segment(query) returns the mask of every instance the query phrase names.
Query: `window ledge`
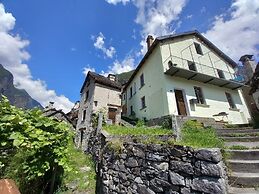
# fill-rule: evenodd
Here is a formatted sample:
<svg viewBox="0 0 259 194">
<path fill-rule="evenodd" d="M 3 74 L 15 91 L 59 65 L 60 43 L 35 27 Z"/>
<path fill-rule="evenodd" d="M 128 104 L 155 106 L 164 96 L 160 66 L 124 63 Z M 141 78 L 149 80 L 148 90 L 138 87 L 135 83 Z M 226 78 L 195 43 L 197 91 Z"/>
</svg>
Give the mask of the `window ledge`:
<svg viewBox="0 0 259 194">
<path fill-rule="evenodd" d="M 200 107 L 209 108 L 210 106 L 211 105 L 197 103 L 196 106 Z"/>
<path fill-rule="evenodd" d="M 240 110 L 241 109 L 233 108 L 229 108 L 229 110 L 234 111 L 235 111 L 239 112 Z"/>
</svg>

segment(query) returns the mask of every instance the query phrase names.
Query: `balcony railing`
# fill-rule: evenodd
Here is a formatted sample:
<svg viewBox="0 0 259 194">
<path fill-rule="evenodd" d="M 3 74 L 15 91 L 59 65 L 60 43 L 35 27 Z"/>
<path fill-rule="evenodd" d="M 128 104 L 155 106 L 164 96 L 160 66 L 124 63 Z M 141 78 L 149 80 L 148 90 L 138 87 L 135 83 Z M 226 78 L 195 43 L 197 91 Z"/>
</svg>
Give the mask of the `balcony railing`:
<svg viewBox="0 0 259 194">
<path fill-rule="evenodd" d="M 164 61 L 165 73 L 168 75 L 182 77 L 191 80 L 199 81 L 204 83 L 208 83 L 222 87 L 226 87 L 232 89 L 236 89 L 243 86 L 243 84 L 236 81 L 235 80 L 235 74 L 230 72 L 229 68 L 228 71 L 220 69 L 210 66 L 195 62 L 175 56 L 170 56 Z"/>
</svg>

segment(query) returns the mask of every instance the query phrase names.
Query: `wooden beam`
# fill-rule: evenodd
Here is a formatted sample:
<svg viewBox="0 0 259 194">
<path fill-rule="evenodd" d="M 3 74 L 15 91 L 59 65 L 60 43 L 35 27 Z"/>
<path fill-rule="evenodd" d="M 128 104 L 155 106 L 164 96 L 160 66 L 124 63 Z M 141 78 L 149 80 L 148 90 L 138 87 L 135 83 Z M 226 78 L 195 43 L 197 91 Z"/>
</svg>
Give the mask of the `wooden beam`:
<svg viewBox="0 0 259 194">
<path fill-rule="evenodd" d="M 203 83 L 208 83 L 212 81 L 213 80 L 215 79 L 213 78 L 212 78 L 208 80 Z"/>
<path fill-rule="evenodd" d="M 231 90 L 235 90 L 242 87 L 244 85 L 240 85 L 240 86 L 234 88 Z"/>
<path fill-rule="evenodd" d="M 226 83 L 222 85 L 219 86 L 222 87 L 223 87 L 231 83 L 228 83 L 230 82 Z"/>
<path fill-rule="evenodd" d="M 198 75 L 196 74 L 192 75 L 192 76 L 187 79 L 190 80 L 196 76 Z"/>
</svg>

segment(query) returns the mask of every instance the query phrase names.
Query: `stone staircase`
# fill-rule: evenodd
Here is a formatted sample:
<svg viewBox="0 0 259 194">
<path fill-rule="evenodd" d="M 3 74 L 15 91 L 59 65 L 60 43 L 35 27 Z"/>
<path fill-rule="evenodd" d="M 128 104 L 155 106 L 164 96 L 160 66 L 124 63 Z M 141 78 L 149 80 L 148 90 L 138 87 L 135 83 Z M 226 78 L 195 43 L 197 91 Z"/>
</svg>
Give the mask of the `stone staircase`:
<svg viewBox="0 0 259 194">
<path fill-rule="evenodd" d="M 225 128 L 217 129 L 218 135 L 225 141 L 225 145 L 230 156 L 228 160 L 229 174 L 229 194 L 259 194 L 259 129 L 254 129 L 250 127 L 245 127 L 243 128 Z"/>
</svg>

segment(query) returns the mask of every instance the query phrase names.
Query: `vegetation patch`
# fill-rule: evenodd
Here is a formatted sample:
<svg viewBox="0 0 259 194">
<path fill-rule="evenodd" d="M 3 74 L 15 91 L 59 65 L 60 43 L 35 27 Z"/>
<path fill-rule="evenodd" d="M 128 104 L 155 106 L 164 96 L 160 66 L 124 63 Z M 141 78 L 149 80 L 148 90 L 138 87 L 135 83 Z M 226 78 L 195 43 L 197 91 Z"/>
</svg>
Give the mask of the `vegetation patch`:
<svg viewBox="0 0 259 194">
<path fill-rule="evenodd" d="M 179 144 L 189 146 L 197 148 L 223 148 L 224 146 L 224 141 L 217 136 L 215 129 L 214 129 L 211 127 L 202 127 L 204 126 L 200 123 L 196 121 L 187 121 L 183 126 L 182 130 L 181 128 L 182 136 L 182 140 L 177 143 Z"/>
<path fill-rule="evenodd" d="M 70 190 L 75 190 L 78 192 L 83 192 L 91 194 L 95 194 L 96 180 L 95 165 L 93 161 L 91 156 L 86 154 L 80 150 L 79 150 L 75 148 L 73 143 L 71 142 L 68 147 L 69 166 L 70 166 L 72 170 L 70 171 L 65 171 L 62 177 L 62 183 L 60 187 L 56 193 L 69 193 L 73 192 Z"/>
<path fill-rule="evenodd" d="M 228 149 L 233 150 L 248 150 L 249 148 L 245 146 L 239 145 L 232 145 L 234 146 L 229 146 Z"/>
<path fill-rule="evenodd" d="M 173 135 L 173 130 L 171 129 L 154 128 L 150 128 L 145 126 L 137 127 L 133 128 L 120 126 L 116 125 L 106 125 L 108 126 L 104 126 L 104 130 L 106 130 L 109 134 L 114 135 L 146 135 L 150 136 L 161 135 Z"/>
</svg>

